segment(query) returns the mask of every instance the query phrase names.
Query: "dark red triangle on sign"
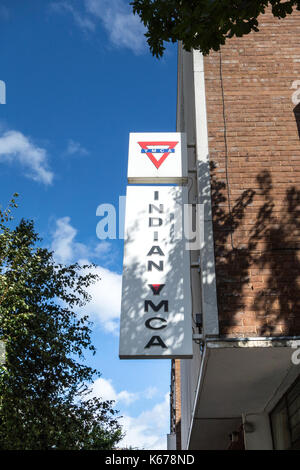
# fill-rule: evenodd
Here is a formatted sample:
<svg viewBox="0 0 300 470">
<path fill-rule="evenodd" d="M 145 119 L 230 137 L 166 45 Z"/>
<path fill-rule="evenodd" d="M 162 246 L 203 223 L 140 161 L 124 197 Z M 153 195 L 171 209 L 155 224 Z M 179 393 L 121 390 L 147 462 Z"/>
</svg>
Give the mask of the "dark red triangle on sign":
<svg viewBox="0 0 300 470">
<path fill-rule="evenodd" d="M 166 284 L 148 284 L 148 285 L 151 289 L 153 294 L 155 295 L 159 295 L 161 291 L 165 285 Z"/>
<path fill-rule="evenodd" d="M 159 141 L 153 142 L 154 141 L 150 142 L 138 142 L 142 149 L 146 151 L 146 154 L 155 166 L 158 169 L 166 159 L 170 153 L 170 150 L 174 149 L 178 142 L 163 142 Z M 155 158 L 152 152 L 147 152 L 149 146 L 159 146 L 159 145 L 163 146 L 167 146 L 169 147 L 158 160 Z"/>
</svg>

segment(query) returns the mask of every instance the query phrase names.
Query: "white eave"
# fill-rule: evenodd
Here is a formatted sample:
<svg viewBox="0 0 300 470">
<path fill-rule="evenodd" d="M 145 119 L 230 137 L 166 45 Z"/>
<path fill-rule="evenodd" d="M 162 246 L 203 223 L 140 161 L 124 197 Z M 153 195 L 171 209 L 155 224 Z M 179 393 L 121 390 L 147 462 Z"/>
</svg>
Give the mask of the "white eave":
<svg viewBox="0 0 300 470">
<path fill-rule="evenodd" d="M 295 339 L 261 338 L 249 338 L 247 339 L 231 339 L 225 340 L 219 339 L 207 340 L 205 344 L 201 364 L 196 396 L 190 427 L 187 448 L 195 450 L 200 449 L 226 449 L 228 442 L 228 434 L 238 428 L 243 414 L 260 413 L 269 413 L 276 404 L 286 390 L 300 373 L 300 366 L 293 364 L 291 358 L 295 348 Z"/>
</svg>

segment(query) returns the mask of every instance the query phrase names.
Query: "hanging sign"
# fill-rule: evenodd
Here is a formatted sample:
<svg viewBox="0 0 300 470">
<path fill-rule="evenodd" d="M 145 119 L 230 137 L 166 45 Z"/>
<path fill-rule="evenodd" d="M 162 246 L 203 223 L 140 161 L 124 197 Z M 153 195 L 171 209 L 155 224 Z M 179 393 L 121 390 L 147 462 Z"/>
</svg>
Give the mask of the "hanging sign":
<svg viewBox="0 0 300 470">
<path fill-rule="evenodd" d="M 187 160 L 186 139 L 184 133 L 131 133 L 129 143 L 128 176 L 128 183 L 170 183 L 187 184 Z"/>
<path fill-rule="evenodd" d="M 124 262 L 122 284 L 122 297 L 120 335 L 120 349 L 119 354 L 121 359 L 152 358 L 192 358 L 192 339 L 189 256 L 182 234 L 182 212 L 183 205 L 187 200 L 187 189 L 182 187 L 162 186 L 133 186 L 127 188 L 125 228 Z"/>
</svg>

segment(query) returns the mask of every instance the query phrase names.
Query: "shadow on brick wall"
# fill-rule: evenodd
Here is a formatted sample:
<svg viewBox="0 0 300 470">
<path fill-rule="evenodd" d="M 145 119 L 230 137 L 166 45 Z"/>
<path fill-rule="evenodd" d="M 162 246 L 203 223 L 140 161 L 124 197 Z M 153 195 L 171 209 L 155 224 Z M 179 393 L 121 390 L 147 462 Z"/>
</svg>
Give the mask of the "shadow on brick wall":
<svg viewBox="0 0 300 470">
<path fill-rule="evenodd" d="M 216 179 L 215 166 L 211 164 L 211 186 L 213 206 L 213 217 L 219 314 L 221 335 L 231 334 L 239 336 L 239 332 L 247 332 L 246 336 L 254 335 L 292 335 L 300 333 L 300 291 L 298 282 L 300 274 L 300 263 L 298 258 L 300 225 L 300 192 L 294 187 L 287 189 L 282 202 L 282 208 L 278 208 L 278 197 L 275 205 L 272 195 L 273 186 L 270 171 L 262 171 L 257 176 L 257 192 L 249 188 L 242 193 L 231 208 L 231 213 L 228 213 L 228 204 L 225 183 Z M 253 218 L 247 216 L 248 225 L 243 225 L 247 209 L 254 206 L 253 203 L 259 194 L 261 203 Z M 246 235 L 241 240 L 240 233 Z"/>
<path fill-rule="evenodd" d="M 300 102 L 298 105 L 297 104 L 293 110 L 294 113 L 297 126 L 299 138 L 300 140 Z"/>
</svg>

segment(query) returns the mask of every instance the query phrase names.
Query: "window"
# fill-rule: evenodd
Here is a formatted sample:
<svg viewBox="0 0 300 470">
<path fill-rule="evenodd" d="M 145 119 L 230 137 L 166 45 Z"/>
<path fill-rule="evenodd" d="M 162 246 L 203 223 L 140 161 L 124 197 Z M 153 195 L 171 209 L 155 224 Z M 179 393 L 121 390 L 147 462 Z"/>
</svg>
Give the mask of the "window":
<svg viewBox="0 0 300 470">
<path fill-rule="evenodd" d="M 279 450 L 291 449 L 294 450 L 300 450 L 300 376 L 279 402 L 270 415 L 273 439 L 274 449 Z"/>
</svg>

